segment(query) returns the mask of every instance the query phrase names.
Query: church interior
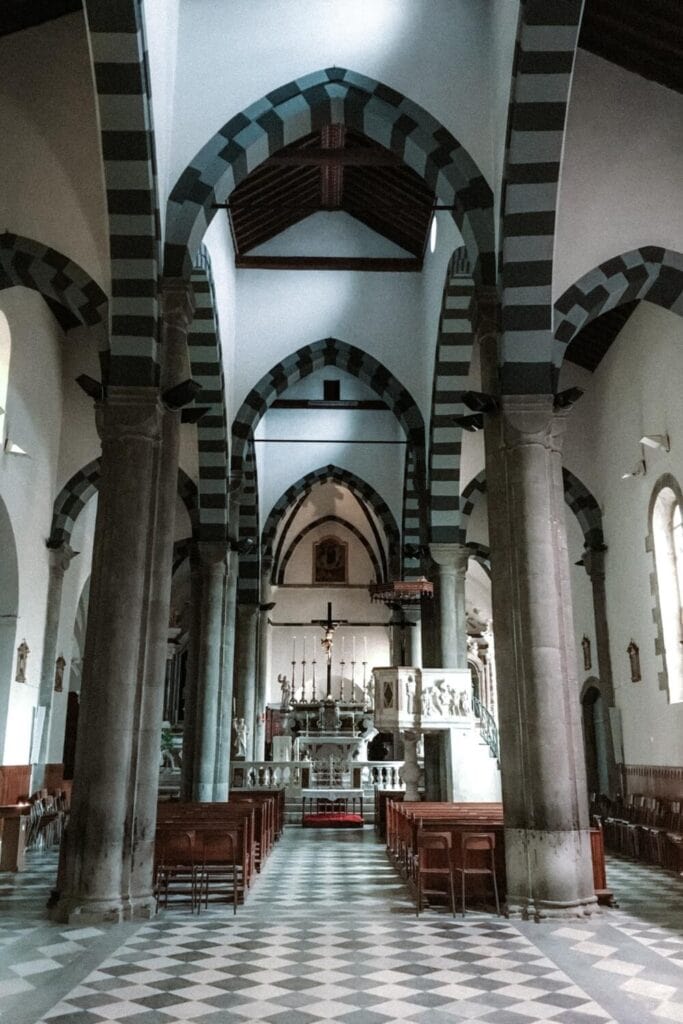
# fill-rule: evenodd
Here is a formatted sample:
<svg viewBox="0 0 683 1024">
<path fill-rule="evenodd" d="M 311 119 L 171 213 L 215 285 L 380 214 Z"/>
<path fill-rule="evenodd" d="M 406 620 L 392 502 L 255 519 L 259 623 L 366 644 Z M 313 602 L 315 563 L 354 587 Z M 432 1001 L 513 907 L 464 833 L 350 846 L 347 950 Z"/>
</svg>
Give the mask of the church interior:
<svg viewBox="0 0 683 1024">
<path fill-rule="evenodd" d="M 683 1022 L 683 68 L 683 10 L 674 0 L 11 0 L 0 13 L 0 1024 L 380 1023 Z"/>
</svg>

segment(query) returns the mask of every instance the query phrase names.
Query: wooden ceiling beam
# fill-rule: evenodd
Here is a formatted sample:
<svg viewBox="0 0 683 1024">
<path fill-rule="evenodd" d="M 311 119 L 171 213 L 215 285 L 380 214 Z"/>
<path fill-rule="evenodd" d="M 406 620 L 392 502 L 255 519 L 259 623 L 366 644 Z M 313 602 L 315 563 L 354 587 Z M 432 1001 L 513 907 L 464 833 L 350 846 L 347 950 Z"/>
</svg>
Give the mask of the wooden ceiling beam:
<svg viewBox="0 0 683 1024">
<path fill-rule="evenodd" d="M 288 270 L 348 271 L 413 273 L 422 271 L 422 261 L 416 258 L 352 257 L 251 256 L 247 255 L 235 255 L 235 266 L 239 269 Z"/>
</svg>

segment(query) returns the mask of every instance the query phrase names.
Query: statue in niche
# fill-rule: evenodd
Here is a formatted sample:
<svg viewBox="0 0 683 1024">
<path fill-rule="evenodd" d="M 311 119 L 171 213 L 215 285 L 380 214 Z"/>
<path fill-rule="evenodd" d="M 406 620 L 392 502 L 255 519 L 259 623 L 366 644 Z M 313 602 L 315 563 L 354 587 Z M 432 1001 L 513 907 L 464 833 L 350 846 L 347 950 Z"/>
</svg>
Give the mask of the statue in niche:
<svg viewBox="0 0 683 1024">
<path fill-rule="evenodd" d="M 640 664 L 639 647 L 632 638 L 627 649 L 628 656 L 630 661 L 631 681 L 636 682 L 642 681 L 641 669 Z"/>
<path fill-rule="evenodd" d="M 15 681 L 22 683 L 27 683 L 26 675 L 27 661 L 30 650 L 25 639 L 23 639 L 17 650 L 17 666 L 15 678 Z"/>
<path fill-rule="evenodd" d="M 313 561 L 313 582 L 316 584 L 347 583 L 347 545 L 337 537 L 327 536 L 314 544 Z"/>
<path fill-rule="evenodd" d="M 63 656 L 61 655 L 56 659 L 55 668 L 54 691 L 59 693 L 63 692 L 63 679 L 66 662 Z"/>
<path fill-rule="evenodd" d="M 587 671 L 592 668 L 591 641 L 585 634 L 582 639 L 581 644 L 583 655 L 584 670 Z"/>
<path fill-rule="evenodd" d="M 245 719 L 241 717 L 235 719 L 233 726 L 235 734 L 235 744 L 236 752 L 235 756 L 238 758 L 246 758 L 246 748 L 248 732 L 248 728 Z"/>
<path fill-rule="evenodd" d="M 279 674 L 277 678 L 281 691 L 281 708 L 286 709 L 288 708 L 292 695 L 292 688 L 286 675 Z"/>
</svg>

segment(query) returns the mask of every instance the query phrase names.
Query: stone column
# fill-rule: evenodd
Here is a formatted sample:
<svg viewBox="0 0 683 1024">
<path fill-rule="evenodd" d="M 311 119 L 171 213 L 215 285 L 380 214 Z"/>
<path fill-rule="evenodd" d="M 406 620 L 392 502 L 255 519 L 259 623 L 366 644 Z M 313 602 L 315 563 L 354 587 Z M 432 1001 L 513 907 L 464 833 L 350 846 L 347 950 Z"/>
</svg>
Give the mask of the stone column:
<svg viewBox="0 0 683 1024">
<path fill-rule="evenodd" d="M 136 724 L 136 746 L 134 751 L 135 799 L 132 827 L 132 850 L 129 889 L 133 914 L 143 915 L 155 906 L 152 894 L 154 848 L 158 795 L 161 726 L 162 722 L 170 611 L 180 437 L 180 409 L 164 403 L 161 422 L 161 446 L 158 459 L 153 532 L 150 536 L 150 557 L 145 652 L 139 711 Z M 161 394 L 190 378 L 190 370 L 187 335 L 194 309 L 192 286 L 184 280 L 168 279 L 161 283 Z"/>
<path fill-rule="evenodd" d="M 215 787 L 224 661 L 222 654 L 227 563 L 226 565 L 227 545 L 223 543 L 212 543 L 200 542 L 198 546 L 200 566 L 201 596 L 200 600 L 201 616 L 197 663 L 197 674 L 194 747 L 194 774 L 193 799 L 199 801 L 213 801 L 215 797 Z"/>
<path fill-rule="evenodd" d="M 101 476 L 95 534 L 71 816 L 66 837 L 63 887 L 54 914 L 61 922 L 119 920 L 132 915 L 129 885 L 136 796 L 137 748 L 148 632 L 151 543 L 155 528 L 159 455 L 161 443 L 163 411 L 157 388 L 109 386 L 106 399 L 97 404 L 97 422 L 102 441 Z M 158 735 L 153 742 L 158 765 Z M 163 661 L 159 688 L 163 695 Z"/>
<path fill-rule="evenodd" d="M 42 658 L 38 700 L 38 705 L 46 708 L 39 754 L 39 762 L 33 766 L 31 787 L 32 791 L 42 788 L 45 775 L 45 766 L 48 755 L 56 660 L 64 575 L 76 553 L 67 542 L 49 548 L 49 570 Z"/>
<path fill-rule="evenodd" d="M 260 605 L 252 603 L 241 603 L 237 602 L 237 626 L 235 660 L 235 678 L 237 717 L 243 718 L 247 725 L 246 750 L 246 760 L 254 760 L 254 729 L 257 657 L 257 628 Z"/>
<path fill-rule="evenodd" d="M 201 636 L 201 578 L 197 545 L 192 543 L 190 550 L 190 632 L 185 684 L 185 700 L 183 730 L 183 754 L 181 770 L 181 800 L 189 803 L 193 798 L 195 779 L 195 739 L 197 724 L 196 714 L 197 708 L 197 688 L 200 640 Z"/>
<path fill-rule="evenodd" d="M 467 668 L 466 640 L 465 581 L 470 550 L 464 544 L 448 543 L 430 544 L 430 553 L 437 567 L 437 577 L 439 608 L 439 630 L 440 664 L 436 667 Z"/>
<path fill-rule="evenodd" d="M 502 681 L 498 694 L 509 913 L 532 918 L 582 916 L 595 910 L 578 686 L 573 654 L 574 641 L 561 467 L 562 416 L 554 414 L 551 395 L 504 396 L 500 414 L 487 419 L 486 449 L 497 674 Z"/>
<path fill-rule="evenodd" d="M 270 628 L 268 620 L 273 606 L 271 576 L 273 564 L 273 558 L 263 558 L 261 564 L 261 586 L 260 591 L 261 603 L 259 609 L 258 634 L 258 660 L 254 715 L 254 760 L 265 760 L 265 713 L 268 696 L 270 663 Z"/>
<path fill-rule="evenodd" d="M 606 784 L 605 792 L 610 795 L 615 795 L 620 786 L 610 725 L 608 708 L 612 708 L 615 704 L 605 586 L 605 556 L 606 548 L 585 548 L 583 555 L 583 564 L 590 579 L 592 588 L 597 661 L 601 695 L 603 699 L 603 718 L 602 722 L 603 734 L 600 739 L 604 747 L 604 760 L 605 770 L 601 779 L 601 787 Z"/>
<path fill-rule="evenodd" d="M 239 564 L 237 552 L 230 550 L 228 557 L 228 567 L 225 594 L 222 639 L 221 698 L 219 708 L 215 784 L 215 800 L 224 801 L 228 799 L 230 784 L 230 769 L 232 742 L 234 657 L 235 653 L 236 601 Z"/>
</svg>

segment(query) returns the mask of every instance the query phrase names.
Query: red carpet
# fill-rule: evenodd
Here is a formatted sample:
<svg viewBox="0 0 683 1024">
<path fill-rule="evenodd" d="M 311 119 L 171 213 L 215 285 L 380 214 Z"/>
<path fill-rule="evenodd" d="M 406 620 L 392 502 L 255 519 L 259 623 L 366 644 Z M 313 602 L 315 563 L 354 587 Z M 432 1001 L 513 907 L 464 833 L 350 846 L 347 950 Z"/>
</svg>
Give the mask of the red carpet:
<svg viewBox="0 0 683 1024">
<path fill-rule="evenodd" d="M 363 826 L 364 820 L 362 816 L 358 814 L 344 813 L 320 813 L 304 815 L 302 822 L 302 827 L 315 828 L 319 827 L 326 828 L 358 828 Z"/>
</svg>

